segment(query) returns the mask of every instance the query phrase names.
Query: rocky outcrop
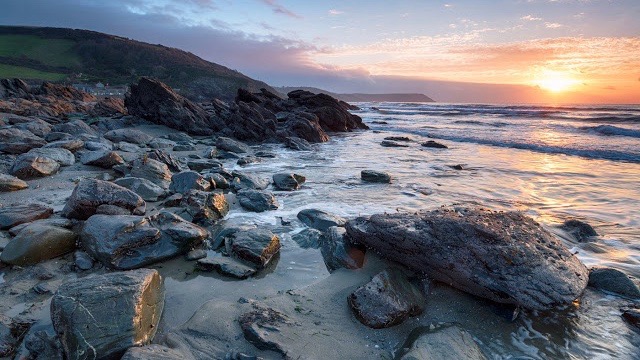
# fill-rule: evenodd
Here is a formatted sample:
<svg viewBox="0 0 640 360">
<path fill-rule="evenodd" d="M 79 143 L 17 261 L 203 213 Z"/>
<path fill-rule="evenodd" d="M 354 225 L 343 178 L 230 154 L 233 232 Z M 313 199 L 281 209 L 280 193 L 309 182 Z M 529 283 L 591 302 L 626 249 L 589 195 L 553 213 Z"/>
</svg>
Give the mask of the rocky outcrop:
<svg viewBox="0 0 640 360">
<path fill-rule="evenodd" d="M 382 214 L 358 218 L 347 223 L 347 233 L 353 240 L 374 250 L 383 257 L 397 262 L 413 270 L 472 294 L 503 303 L 515 304 L 526 308 L 544 310 L 560 305 L 570 304 L 583 293 L 588 281 L 588 272 L 585 266 L 559 241 L 532 219 L 516 212 L 495 212 L 478 209 L 443 209 L 412 214 L 404 213 Z"/>
<path fill-rule="evenodd" d="M 15 97 L 21 98 L 26 96 L 30 93 L 30 89 L 29 85 L 20 79 L 14 78 L 12 79 L 0 79 L 0 99 Z"/>
<path fill-rule="evenodd" d="M 155 335 L 164 305 L 164 289 L 163 280 L 156 270 L 142 269 L 134 271 L 89 276 L 62 284 L 51 300 L 51 316 L 55 330 L 63 346 L 66 358 L 71 359 L 119 359 L 131 346 L 140 346 L 149 344 Z"/>
<path fill-rule="evenodd" d="M 336 99 L 326 94 L 314 94 L 308 91 L 302 90 L 296 90 L 288 93 L 289 99 L 293 101 L 296 105 L 306 108 L 308 112 L 312 113 L 318 117 L 320 126 L 327 131 L 344 132 L 351 131 L 355 129 L 368 129 L 360 117 L 349 113 L 347 108 Z"/>
<path fill-rule="evenodd" d="M 113 205 L 124 209 L 130 213 L 141 215 L 145 214 L 146 205 L 145 201 L 137 194 L 121 186 L 105 181 L 93 179 L 85 179 L 78 184 L 72 193 L 62 211 L 64 217 L 83 220 L 87 219 L 96 213 L 98 207 L 102 205 Z"/>
</svg>

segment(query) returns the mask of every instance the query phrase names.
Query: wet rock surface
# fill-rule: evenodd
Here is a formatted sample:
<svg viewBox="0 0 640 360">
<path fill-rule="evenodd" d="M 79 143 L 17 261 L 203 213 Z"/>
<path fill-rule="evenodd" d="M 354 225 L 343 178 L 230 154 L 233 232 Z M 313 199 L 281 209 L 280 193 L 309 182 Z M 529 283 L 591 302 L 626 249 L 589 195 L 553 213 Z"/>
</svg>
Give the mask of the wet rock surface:
<svg viewBox="0 0 640 360">
<path fill-rule="evenodd" d="M 273 175 L 273 181 L 274 187 L 278 190 L 289 191 L 293 191 L 298 189 L 307 180 L 304 176 L 293 173 L 279 173 Z"/>
<path fill-rule="evenodd" d="M 594 268 L 590 270 L 589 275 L 588 286 L 595 289 L 623 296 L 624 297 L 632 299 L 640 299 L 640 290 L 634 282 L 624 273 L 618 270 L 610 268 Z"/>
<path fill-rule="evenodd" d="M 445 145 L 431 140 L 428 141 L 421 144 L 423 147 L 430 148 L 445 149 L 449 148 Z"/>
<path fill-rule="evenodd" d="M 225 245 L 228 253 L 234 257 L 252 264 L 258 268 L 263 268 L 267 265 L 274 255 L 278 253 L 280 249 L 280 241 L 278 237 L 269 230 L 261 229 L 252 229 L 235 232 L 226 237 L 226 241 Z"/>
<path fill-rule="evenodd" d="M 143 157 L 134 161 L 131 169 L 130 176 L 146 179 L 163 188 L 164 189 L 168 189 L 171 183 L 172 173 L 165 163 L 153 159 L 148 156 L 143 156 Z"/>
<path fill-rule="evenodd" d="M 193 171 L 185 171 L 173 175 L 169 189 L 170 191 L 178 193 L 186 193 L 192 190 L 196 190 L 207 191 L 211 188 L 211 183 L 204 178 L 200 173 Z"/>
<path fill-rule="evenodd" d="M 575 219 L 571 219 L 564 222 L 560 227 L 562 229 L 572 235 L 577 241 L 582 242 L 586 242 L 592 240 L 592 238 L 598 236 L 598 233 L 594 230 L 592 226 L 585 222 Z"/>
<path fill-rule="evenodd" d="M 76 187 L 67 202 L 62 212 L 64 217 L 84 220 L 96 213 L 98 207 L 102 205 L 113 205 L 126 210 L 130 213 L 141 215 L 145 213 L 146 204 L 144 200 L 137 194 L 123 187 L 110 182 L 92 179 L 81 180 Z"/>
<path fill-rule="evenodd" d="M 388 173 L 380 171 L 372 170 L 362 170 L 361 173 L 361 179 L 366 182 L 375 183 L 390 183 L 391 181 L 391 177 Z"/>
<path fill-rule="evenodd" d="M 216 192 L 211 193 L 197 190 L 192 190 L 183 195 L 179 205 L 185 209 L 181 214 L 185 214 L 191 222 L 205 226 L 212 225 L 218 220 L 227 215 L 229 211 L 229 205 L 225 197 L 222 193 Z"/>
<path fill-rule="evenodd" d="M 297 214 L 297 218 L 301 221 L 306 225 L 312 228 L 322 231 L 326 231 L 329 227 L 336 226 L 341 227 L 345 225 L 347 219 L 316 209 L 304 209 Z"/>
<path fill-rule="evenodd" d="M 197 268 L 203 271 L 216 271 L 220 274 L 239 279 L 245 279 L 253 275 L 257 272 L 256 268 L 245 264 L 235 259 L 228 257 L 219 256 L 217 257 L 200 259 L 197 263 Z"/>
<path fill-rule="evenodd" d="M 241 206 L 247 210 L 255 212 L 261 212 L 278 209 L 279 205 L 274 195 L 270 192 L 262 190 L 258 190 L 244 189 L 246 190 L 241 190 L 237 193 L 237 197 L 239 202 Z"/>
<path fill-rule="evenodd" d="M 364 262 L 365 250 L 364 246 L 358 246 L 351 244 L 348 238 L 346 238 L 346 229 L 340 227 L 332 226 L 325 231 L 319 239 L 321 252 L 327 269 L 332 272 L 340 268 L 355 269 L 361 268 Z"/>
</svg>

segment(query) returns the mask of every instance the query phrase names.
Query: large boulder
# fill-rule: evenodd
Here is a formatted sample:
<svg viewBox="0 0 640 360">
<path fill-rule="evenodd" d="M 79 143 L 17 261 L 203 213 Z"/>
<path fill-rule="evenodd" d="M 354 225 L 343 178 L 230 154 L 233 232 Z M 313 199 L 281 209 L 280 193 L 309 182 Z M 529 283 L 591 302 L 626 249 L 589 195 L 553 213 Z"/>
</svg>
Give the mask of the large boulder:
<svg viewBox="0 0 640 360">
<path fill-rule="evenodd" d="M 74 154 L 70 151 L 64 148 L 35 148 L 28 151 L 26 155 L 45 157 L 49 158 L 56 161 L 62 166 L 70 166 L 75 164 L 76 160 Z"/>
<path fill-rule="evenodd" d="M 82 220 L 87 219 L 96 213 L 98 207 L 102 205 L 113 205 L 125 209 L 131 213 L 138 215 L 142 215 L 145 213 L 146 205 L 145 201 L 138 195 L 132 191 L 111 182 L 93 179 L 84 179 L 76 186 L 62 211 L 63 216 Z"/>
<path fill-rule="evenodd" d="M 212 225 L 218 220 L 226 216 L 229 211 L 229 205 L 224 195 L 219 192 L 207 192 L 196 190 L 191 190 L 183 196 L 180 202 L 180 206 L 185 208 L 185 210 L 188 220 L 204 226 Z"/>
<path fill-rule="evenodd" d="M 125 105 L 129 114 L 138 116 L 155 123 L 163 125 L 195 135 L 211 135 L 214 133 L 213 124 L 205 110 L 201 107 L 173 91 L 170 87 L 157 80 L 144 77 L 139 80 L 138 84 L 131 85 L 130 93 L 125 97 Z"/>
<path fill-rule="evenodd" d="M 78 135 L 87 134 L 95 137 L 98 133 L 85 122 L 81 120 L 75 120 L 67 122 L 54 125 L 51 131 L 56 132 L 65 133 L 73 135 Z"/>
<path fill-rule="evenodd" d="M 76 241 L 77 235 L 72 231 L 52 225 L 40 224 L 36 222 L 27 226 L 23 229 L 9 242 L 0 255 L 0 260 L 4 263 L 23 266 L 39 263 L 39 262 L 57 257 L 73 251 L 76 246 Z"/>
<path fill-rule="evenodd" d="M 276 189 L 286 191 L 293 191 L 298 189 L 306 180 L 304 176 L 293 173 L 278 173 L 273 175 L 273 184 Z"/>
<path fill-rule="evenodd" d="M 173 175 L 169 189 L 171 191 L 177 193 L 186 193 L 191 190 L 195 190 L 208 191 L 211 186 L 211 182 L 207 180 L 199 173 L 195 171 L 184 171 Z"/>
<path fill-rule="evenodd" d="M 14 162 L 9 171 L 12 175 L 25 180 L 49 176 L 57 172 L 61 165 L 56 161 L 50 158 L 31 154 L 21 154 Z"/>
<path fill-rule="evenodd" d="M 104 150 L 97 150 L 95 151 L 89 151 L 84 153 L 81 157 L 81 161 L 84 165 L 88 165 L 97 166 L 102 168 L 109 169 L 116 165 L 122 164 L 125 162 L 122 158 L 118 153 L 114 151 Z"/>
<path fill-rule="evenodd" d="M 200 244 L 209 235 L 206 230 L 185 220 L 174 214 L 164 211 L 149 217 L 125 215 L 94 215 L 85 222 L 80 235 L 80 243 L 87 253 L 107 267 L 118 269 L 136 269 L 157 262 L 165 260 L 187 252 L 193 247 Z"/>
<path fill-rule="evenodd" d="M 34 203 L 30 204 L 23 204 L 0 207 L 0 230 L 5 230 L 21 224 L 31 222 L 35 220 L 49 218 L 53 213 L 53 209 L 41 204 Z"/>
<path fill-rule="evenodd" d="M 93 275 L 63 283 L 53 297 L 51 303 L 51 316 L 54 327 L 63 346 L 67 359 L 119 359 L 131 346 L 140 346 L 149 344 L 155 335 L 164 305 L 164 289 L 163 280 L 156 270 L 140 269 L 135 271 L 109 273 L 102 275 Z"/>
<path fill-rule="evenodd" d="M 333 97 L 325 94 L 314 94 L 310 92 L 302 90 L 298 90 L 288 93 L 288 97 L 298 105 L 306 107 L 308 112 L 312 113 L 318 117 L 320 126 L 327 131 L 345 132 L 357 129 L 368 129 L 359 116 L 349 113 L 348 108 Z"/>
<path fill-rule="evenodd" d="M 529 309 L 544 310 L 556 306 L 570 304 L 583 293 L 588 281 L 588 272 L 585 266 L 557 239 L 532 219 L 517 212 L 496 212 L 479 209 L 444 209 L 414 213 L 378 214 L 349 221 L 346 225 L 348 235 L 356 242 L 371 248 L 383 257 L 397 262 L 413 270 L 472 294 L 501 303 L 515 304 Z"/>
<path fill-rule="evenodd" d="M 260 190 L 264 190 L 269 186 L 270 182 L 266 179 L 256 176 L 235 171 L 232 172 L 233 180 L 231 186 L 233 190 L 238 191 L 245 189 Z"/>
<path fill-rule="evenodd" d="M 594 268 L 590 270 L 589 277 L 588 286 L 602 291 L 619 295 L 631 299 L 640 299 L 640 290 L 634 282 L 624 273 L 616 269 L 610 268 Z"/>
<path fill-rule="evenodd" d="M 346 236 L 346 230 L 341 227 L 332 226 L 325 231 L 319 239 L 321 253 L 328 271 L 332 272 L 340 268 L 355 269 L 361 268 L 364 262 L 365 250 L 361 245 L 353 245 Z"/>
<path fill-rule="evenodd" d="M 40 137 L 35 135 L 29 131 L 16 128 L 5 128 L 0 130 L 0 152 L 15 154 L 23 154 L 31 149 L 41 147 L 45 145 L 46 141 Z"/>
</svg>

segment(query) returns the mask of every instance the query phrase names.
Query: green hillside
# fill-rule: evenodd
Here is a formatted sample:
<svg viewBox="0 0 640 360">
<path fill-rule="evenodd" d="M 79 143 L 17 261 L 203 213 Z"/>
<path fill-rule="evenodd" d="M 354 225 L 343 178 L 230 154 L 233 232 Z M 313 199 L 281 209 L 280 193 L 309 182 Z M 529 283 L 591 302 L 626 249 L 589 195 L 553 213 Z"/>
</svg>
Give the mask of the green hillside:
<svg viewBox="0 0 640 360">
<path fill-rule="evenodd" d="M 0 26 L 0 77 L 17 77 L 34 80 L 62 81 L 71 83 L 82 82 L 100 82 L 116 85 L 128 84 L 135 81 L 141 76 L 152 76 L 180 90 L 184 95 L 197 100 L 207 100 L 213 97 L 232 99 L 240 87 L 256 92 L 263 87 L 271 89 L 267 84 L 250 78 L 238 72 L 217 64 L 206 61 L 190 53 L 178 49 L 149 44 L 116 36 L 85 30 L 54 28 Z"/>
</svg>

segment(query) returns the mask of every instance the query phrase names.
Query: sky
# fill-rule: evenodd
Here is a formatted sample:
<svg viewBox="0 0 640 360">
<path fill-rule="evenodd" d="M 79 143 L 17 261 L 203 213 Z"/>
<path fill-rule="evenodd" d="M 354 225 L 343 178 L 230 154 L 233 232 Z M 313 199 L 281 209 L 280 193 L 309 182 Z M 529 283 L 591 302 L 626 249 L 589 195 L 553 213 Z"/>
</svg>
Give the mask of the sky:
<svg viewBox="0 0 640 360">
<path fill-rule="evenodd" d="M 442 102 L 529 103 L 640 103 L 640 0 L 510 0 L 480 1 L 372 0 L 310 1 L 296 0 L 126 0 L 95 1 L 83 0 L 1 0 L 0 24 L 65 27 L 95 30 L 147 42 L 180 48 L 275 86 L 313 86 L 336 92 L 382 93 L 387 92 L 420 92 Z"/>
</svg>

